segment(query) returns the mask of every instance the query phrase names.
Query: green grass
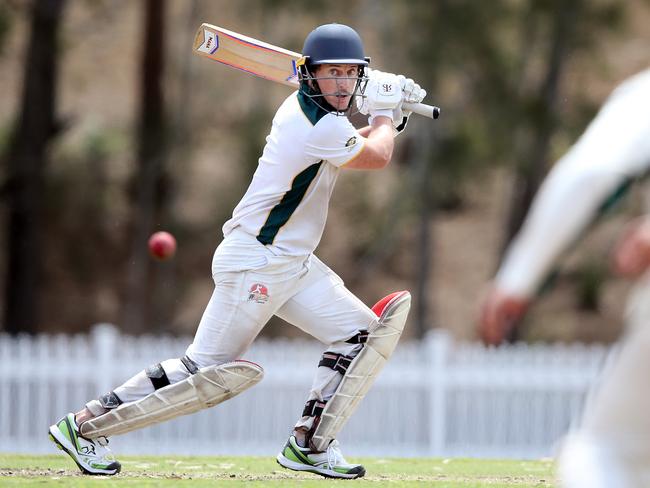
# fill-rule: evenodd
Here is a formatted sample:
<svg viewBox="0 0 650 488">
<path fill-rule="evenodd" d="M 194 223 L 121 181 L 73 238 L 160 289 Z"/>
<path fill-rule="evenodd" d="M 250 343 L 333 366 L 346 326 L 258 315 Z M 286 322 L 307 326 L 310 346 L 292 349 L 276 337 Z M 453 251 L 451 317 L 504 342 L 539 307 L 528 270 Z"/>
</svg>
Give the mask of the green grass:
<svg viewBox="0 0 650 488">
<path fill-rule="evenodd" d="M 350 461 L 361 461 L 367 469 L 366 477 L 358 480 L 328 480 L 316 475 L 297 473 L 281 468 L 272 457 L 190 457 L 168 456 L 119 458 L 123 466 L 121 474 L 111 477 L 82 475 L 71 460 L 63 455 L 33 456 L 0 454 L 0 487 L 28 486 L 89 487 L 167 487 L 184 486 L 193 488 L 222 486 L 229 487 L 297 487 L 323 487 L 341 483 L 357 486 L 392 487 L 432 486 L 438 488 L 465 488 L 550 487 L 554 486 L 552 464 L 549 460 L 532 461 L 456 459 L 387 459 L 373 458 Z"/>
</svg>

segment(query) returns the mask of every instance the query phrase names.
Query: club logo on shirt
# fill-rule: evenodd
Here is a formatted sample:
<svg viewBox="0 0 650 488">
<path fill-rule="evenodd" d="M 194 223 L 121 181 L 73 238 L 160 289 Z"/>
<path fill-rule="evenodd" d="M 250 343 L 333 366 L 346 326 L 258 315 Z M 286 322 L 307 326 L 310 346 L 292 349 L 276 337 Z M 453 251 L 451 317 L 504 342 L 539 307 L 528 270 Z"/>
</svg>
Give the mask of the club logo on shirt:
<svg viewBox="0 0 650 488">
<path fill-rule="evenodd" d="M 267 302 L 269 298 L 268 288 L 263 284 L 259 283 L 255 283 L 250 286 L 249 290 L 248 301 L 253 301 L 256 303 L 263 304 Z"/>
<path fill-rule="evenodd" d="M 345 145 L 345 147 L 350 147 L 356 144 L 357 140 L 356 136 L 351 136 L 353 137 L 349 138 Z"/>
</svg>

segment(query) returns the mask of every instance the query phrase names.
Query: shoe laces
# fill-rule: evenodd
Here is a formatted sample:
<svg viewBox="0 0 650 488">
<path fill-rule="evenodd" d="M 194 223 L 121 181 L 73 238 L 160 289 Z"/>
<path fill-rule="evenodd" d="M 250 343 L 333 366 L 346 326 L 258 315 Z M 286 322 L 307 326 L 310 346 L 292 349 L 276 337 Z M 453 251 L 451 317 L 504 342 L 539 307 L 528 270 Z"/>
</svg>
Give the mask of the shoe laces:
<svg viewBox="0 0 650 488">
<path fill-rule="evenodd" d="M 116 460 L 112 452 L 107 446 L 110 441 L 105 436 L 101 436 L 94 439 L 93 442 L 96 442 L 100 446 L 104 448 L 104 452 L 101 458 L 107 461 L 112 462 Z"/>
<path fill-rule="evenodd" d="M 339 444 L 337 440 L 333 440 L 329 445 L 327 449 L 327 460 L 329 469 L 334 469 L 334 467 L 343 464 L 347 464 L 340 449 Z"/>
</svg>

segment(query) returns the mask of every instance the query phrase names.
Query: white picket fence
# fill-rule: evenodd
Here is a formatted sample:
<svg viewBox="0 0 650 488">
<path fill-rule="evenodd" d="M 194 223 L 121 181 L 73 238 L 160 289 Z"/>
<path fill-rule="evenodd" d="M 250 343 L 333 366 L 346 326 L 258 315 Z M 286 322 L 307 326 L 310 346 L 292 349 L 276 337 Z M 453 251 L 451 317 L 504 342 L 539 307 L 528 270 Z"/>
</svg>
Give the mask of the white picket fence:
<svg viewBox="0 0 650 488">
<path fill-rule="evenodd" d="M 516 345 L 489 350 L 475 343 L 455 343 L 444 331 L 436 331 L 421 342 L 403 342 L 339 437 L 346 452 L 356 456 L 460 456 L 533 458 L 551 455 L 557 441 L 577 421 L 586 397 L 608 357 L 608 349 L 602 346 L 560 345 Z M 191 338 L 122 336 L 111 324 L 96 325 L 89 336 L 44 336 L 11 338 L 0 334 L 0 452 L 46 453 L 55 451 L 45 435 L 49 425 L 69 411 L 75 411 L 89 399 L 107 391 L 150 364 L 182 355 Z M 323 347 L 318 343 L 302 340 L 257 340 L 245 358 L 263 365 L 266 376 L 260 384 L 237 397 L 210 410 L 114 438 L 110 444 L 117 453 L 176 454 L 241 454 L 272 455 L 281 447 L 301 411 Z"/>
</svg>

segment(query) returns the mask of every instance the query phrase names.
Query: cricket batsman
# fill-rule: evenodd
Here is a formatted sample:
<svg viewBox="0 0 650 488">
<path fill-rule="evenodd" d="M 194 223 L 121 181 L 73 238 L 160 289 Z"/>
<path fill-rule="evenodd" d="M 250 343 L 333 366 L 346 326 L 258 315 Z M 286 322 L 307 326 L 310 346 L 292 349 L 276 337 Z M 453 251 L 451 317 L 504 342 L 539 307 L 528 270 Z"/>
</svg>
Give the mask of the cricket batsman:
<svg viewBox="0 0 650 488">
<path fill-rule="evenodd" d="M 144 369 L 123 384 L 88 403 L 76 413 L 70 413 L 49 428 L 50 438 L 75 461 L 84 473 L 111 475 L 120 472 L 120 463 L 112 457 L 107 446 L 109 436 L 124 433 L 215 405 L 256 384 L 264 376 L 261 366 L 240 359 L 269 319 L 275 314 L 328 346 L 320 359 L 312 388 L 291 435 L 276 460 L 284 467 L 298 471 L 307 471 L 334 478 L 357 478 L 366 474 L 363 466 L 346 462 L 335 438 L 395 348 L 410 309 L 410 294 L 406 291 L 389 294 L 371 309 L 364 305 L 314 253 L 323 232 L 333 188 L 342 169 L 380 170 L 390 163 L 396 135 L 404 130 L 410 113 L 402 108 L 402 103 L 420 103 L 427 93 L 411 79 L 370 69 L 360 37 L 352 28 L 337 23 L 319 26 L 306 37 L 299 71 L 300 87 L 285 100 L 275 114 L 267 141 L 249 188 L 223 227 L 224 239 L 215 251 L 211 267 L 215 288 L 199 324 L 193 341 L 183 357 L 168 359 Z M 369 117 L 369 126 L 356 131 L 347 117 L 352 106 Z"/>
<path fill-rule="evenodd" d="M 483 340 L 489 344 L 499 344 L 524 313 L 548 272 L 560 256 L 596 216 L 609 197 L 634 180 L 647 174 L 650 167 L 650 70 L 645 70 L 622 83 L 613 93 L 584 133 L 569 151 L 554 167 L 540 189 L 522 228 L 507 251 L 482 308 L 479 328 Z M 647 376 L 650 365 L 650 218 L 650 213 L 630 224 L 613 251 L 613 268 L 621 274 L 638 278 L 637 287 L 628 300 L 625 331 L 620 350 L 612 367 L 606 371 L 595 395 L 587 406 L 579 429 L 567 438 L 558 458 L 559 475 L 565 488 L 638 488 L 650 486 L 650 393 Z"/>
</svg>

